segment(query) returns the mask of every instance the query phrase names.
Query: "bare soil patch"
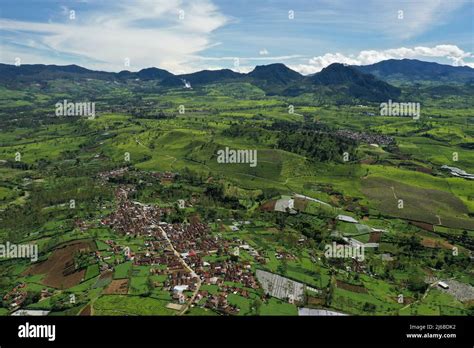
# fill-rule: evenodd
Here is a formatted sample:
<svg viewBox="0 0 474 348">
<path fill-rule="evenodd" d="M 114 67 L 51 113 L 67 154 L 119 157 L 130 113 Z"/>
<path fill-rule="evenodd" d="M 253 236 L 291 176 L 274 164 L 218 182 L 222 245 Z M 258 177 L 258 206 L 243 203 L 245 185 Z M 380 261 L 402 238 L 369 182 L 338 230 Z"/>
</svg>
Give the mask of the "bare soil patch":
<svg viewBox="0 0 474 348">
<path fill-rule="evenodd" d="M 86 271 L 85 269 L 75 271 L 74 258 L 75 253 L 82 251 L 91 251 L 95 249 L 95 244 L 88 241 L 75 241 L 63 245 L 55 249 L 46 261 L 31 266 L 25 273 L 25 275 L 30 275 L 45 274 L 45 277 L 42 282 L 45 285 L 59 289 L 67 289 L 80 283 L 84 276 Z"/>
<path fill-rule="evenodd" d="M 91 314 L 91 306 L 89 303 L 87 306 L 83 308 L 79 315 L 82 316 L 90 316 Z"/>
<path fill-rule="evenodd" d="M 351 284 L 338 280 L 337 281 L 337 287 L 342 289 L 358 293 L 367 293 L 367 289 L 365 287 Z"/>
<path fill-rule="evenodd" d="M 426 237 L 422 237 L 421 243 L 424 247 L 431 248 L 443 248 L 445 249 L 452 250 L 453 246 L 453 245 L 446 241 L 432 238 Z"/>
<path fill-rule="evenodd" d="M 305 211 L 306 207 L 308 203 L 309 202 L 305 199 L 299 198 L 295 198 L 294 201 L 294 208 L 299 211 Z"/>
<path fill-rule="evenodd" d="M 274 211 L 276 202 L 275 200 L 270 200 L 272 201 L 265 202 L 265 203 L 261 205 L 260 210 L 265 211 Z"/>
<path fill-rule="evenodd" d="M 128 279 L 116 279 L 118 280 L 113 280 L 105 290 L 102 294 L 127 294 L 128 292 L 128 287 L 129 283 Z"/>
<path fill-rule="evenodd" d="M 309 296 L 308 295 L 307 300 L 308 305 L 312 305 L 317 306 L 324 305 L 326 299 L 320 298 Z"/>
<path fill-rule="evenodd" d="M 380 243 L 382 234 L 382 232 L 371 232 L 370 235 L 369 239 L 369 243 Z"/>
<path fill-rule="evenodd" d="M 434 232 L 434 226 L 431 224 L 426 223 L 422 222 L 414 221 L 410 221 L 410 225 L 411 224 L 425 230 L 430 232 Z"/>
</svg>

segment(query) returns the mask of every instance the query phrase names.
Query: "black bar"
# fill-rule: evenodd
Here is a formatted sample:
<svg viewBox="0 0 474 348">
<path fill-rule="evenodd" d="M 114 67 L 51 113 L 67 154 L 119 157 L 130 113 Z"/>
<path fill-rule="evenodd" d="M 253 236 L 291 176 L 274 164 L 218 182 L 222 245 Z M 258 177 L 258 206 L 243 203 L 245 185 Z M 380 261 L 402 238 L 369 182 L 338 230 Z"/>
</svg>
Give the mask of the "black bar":
<svg viewBox="0 0 474 348">
<path fill-rule="evenodd" d="M 0 347 L 34 345 L 59 345 L 72 344 L 88 346 L 92 345 L 130 345 L 130 347 L 149 344 L 156 346 L 171 345 L 211 345 L 234 344 L 245 346 L 249 344 L 266 345 L 282 344 L 292 346 L 300 344 L 317 344 L 370 345 L 385 346 L 393 344 L 433 346 L 443 345 L 472 347 L 474 323 L 473 317 L 364 317 L 337 316 L 333 317 L 59 317 L 0 317 Z M 55 339 L 52 343 L 46 338 L 18 338 L 19 326 L 27 323 L 36 325 L 55 324 Z M 408 338 L 406 334 L 455 334 L 457 337 L 427 338 Z M 414 330 L 414 326 L 423 328 Z"/>
</svg>

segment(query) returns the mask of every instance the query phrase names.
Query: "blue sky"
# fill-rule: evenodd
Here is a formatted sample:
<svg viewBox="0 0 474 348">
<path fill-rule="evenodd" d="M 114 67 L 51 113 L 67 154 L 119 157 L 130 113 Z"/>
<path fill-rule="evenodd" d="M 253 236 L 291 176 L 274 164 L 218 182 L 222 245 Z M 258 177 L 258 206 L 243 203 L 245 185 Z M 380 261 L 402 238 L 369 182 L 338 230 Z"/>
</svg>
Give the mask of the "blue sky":
<svg viewBox="0 0 474 348">
<path fill-rule="evenodd" d="M 155 66 L 177 73 L 182 73 L 205 69 L 229 68 L 243 72 L 250 71 L 256 65 L 281 62 L 304 74 L 313 73 L 334 62 L 353 64 L 369 64 L 389 58 L 413 58 L 455 65 L 474 65 L 474 30 L 473 26 L 474 4 L 472 0 L 234 0 L 67 0 L 1 0 L 0 5 L 0 62 L 13 64 L 18 57 L 22 64 L 76 64 L 90 68 L 109 71 L 132 70 Z"/>
</svg>

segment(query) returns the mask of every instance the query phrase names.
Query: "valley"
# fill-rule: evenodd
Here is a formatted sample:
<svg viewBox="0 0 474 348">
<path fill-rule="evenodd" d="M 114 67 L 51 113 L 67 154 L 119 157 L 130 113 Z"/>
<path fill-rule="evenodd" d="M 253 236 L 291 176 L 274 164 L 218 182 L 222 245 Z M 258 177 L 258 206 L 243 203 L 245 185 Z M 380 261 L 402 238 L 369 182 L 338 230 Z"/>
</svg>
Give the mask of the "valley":
<svg viewBox="0 0 474 348">
<path fill-rule="evenodd" d="M 154 68 L 118 73 L 96 72 L 79 67 L 0 65 L 0 241 L 39 245 L 38 262 L 22 259 L 0 259 L 1 316 L 20 310 L 40 310 L 52 315 L 290 315 L 315 311 L 348 315 L 473 315 L 474 186 L 471 178 L 445 166 L 474 174 L 474 145 L 472 69 L 452 72 L 463 76 L 457 81 L 419 75 L 420 87 L 397 75 L 365 74 L 371 69 L 334 64 L 311 76 L 303 76 L 281 64 L 262 65 L 246 75 L 227 70 L 205 71 L 179 76 Z M 391 100 L 419 102 L 421 117 L 381 116 L 381 104 Z M 57 116 L 54 104 L 64 102 L 95 102 L 95 115 Z M 324 250 L 333 243 L 364 250 L 364 258 L 327 257 Z M 217 159 L 226 149 L 255 151 L 254 163 Z M 441 281 L 448 284 L 448 290 L 437 284 Z"/>
</svg>

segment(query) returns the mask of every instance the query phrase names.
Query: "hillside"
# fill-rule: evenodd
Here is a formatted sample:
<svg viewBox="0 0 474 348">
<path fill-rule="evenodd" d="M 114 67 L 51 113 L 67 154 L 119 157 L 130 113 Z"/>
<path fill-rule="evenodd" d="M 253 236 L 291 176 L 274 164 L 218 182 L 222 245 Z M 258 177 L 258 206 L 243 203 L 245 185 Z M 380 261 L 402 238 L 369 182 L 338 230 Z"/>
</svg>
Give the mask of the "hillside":
<svg viewBox="0 0 474 348">
<path fill-rule="evenodd" d="M 371 74 L 389 83 L 402 83 L 406 84 L 425 83 L 433 83 L 442 84 L 440 83 L 453 84 L 472 83 L 474 80 L 474 69 L 467 66 L 451 66 L 432 62 L 428 62 L 412 59 L 401 59 L 403 60 L 389 59 L 374 64 L 362 66 L 354 66 L 354 68 L 364 73 Z"/>
<path fill-rule="evenodd" d="M 400 90 L 397 88 L 385 82 L 379 80 L 372 75 L 368 74 L 364 74 L 353 68 L 339 63 L 334 63 L 324 69 L 320 72 L 312 76 L 307 78 L 314 85 L 328 86 L 343 91 L 352 97 L 370 101 L 378 101 L 396 98 L 400 95 Z"/>
</svg>

